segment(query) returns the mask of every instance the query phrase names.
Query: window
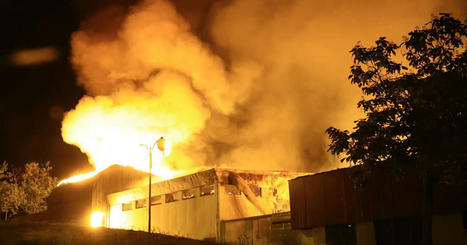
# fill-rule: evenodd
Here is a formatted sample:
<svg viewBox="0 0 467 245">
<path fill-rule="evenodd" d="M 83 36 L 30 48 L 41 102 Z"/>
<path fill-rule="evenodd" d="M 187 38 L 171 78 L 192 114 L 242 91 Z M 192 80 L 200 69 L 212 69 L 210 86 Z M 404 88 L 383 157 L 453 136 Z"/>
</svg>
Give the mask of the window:
<svg viewBox="0 0 467 245">
<path fill-rule="evenodd" d="M 139 199 L 141 200 L 136 200 L 136 209 L 145 207 L 147 206 L 146 203 L 146 199 Z"/>
<path fill-rule="evenodd" d="M 225 192 L 226 194 L 235 195 L 241 195 L 241 193 L 236 186 L 232 185 L 226 185 L 224 186 L 225 188 Z"/>
<path fill-rule="evenodd" d="M 211 195 L 215 193 L 215 189 L 214 185 L 208 185 L 200 187 L 200 195 L 203 196 L 207 195 Z"/>
<path fill-rule="evenodd" d="M 122 211 L 125 211 L 132 210 L 132 202 L 128 202 L 130 203 L 123 203 L 122 206 Z"/>
<path fill-rule="evenodd" d="M 182 198 L 183 200 L 190 199 L 195 197 L 196 189 L 194 188 L 186 190 L 185 189 L 182 193 Z"/>
<path fill-rule="evenodd" d="M 178 193 L 172 193 L 168 194 L 165 194 L 166 203 L 177 201 L 178 201 L 178 199 L 176 195 Z"/>
<path fill-rule="evenodd" d="M 249 185 L 249 186 L 251 190 L 255 195 L 255 196 L 260 197 L 261 197 L 262 193 L 262 191 L 261 187 L 259 187 L 256 185 Z"/>
<path fill-rule="evenodd" d="M 156 196 L 151 197 L 151 205 L 154 206 L 152 205 L 157 205 L 162 204 L 162 196 L 160 195 Z"/>
</svg>

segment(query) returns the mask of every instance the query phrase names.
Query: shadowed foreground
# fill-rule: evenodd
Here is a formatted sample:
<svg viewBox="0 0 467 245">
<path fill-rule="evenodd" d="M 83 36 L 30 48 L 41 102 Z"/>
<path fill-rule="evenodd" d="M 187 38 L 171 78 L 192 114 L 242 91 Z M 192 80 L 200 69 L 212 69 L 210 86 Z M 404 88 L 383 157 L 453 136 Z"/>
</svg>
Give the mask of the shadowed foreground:
<svg viewBox="0 0 467 245">
<path fill-rule="evenodd" d="M 65 244 L 69 245 L 82 244 L 92 245 L 103 244 L 121 245 L 132 244 L 146 244 L 169 245 L 201 245 L 214 244 L 207 242 L 199 241 L 158 234 L 149 234 L 145 232 L 100 228 L 93 228 L 63 224 L 0 224 L 0 244 L 5 245 L 22 244 L 20 245 Z"/>
</svg>

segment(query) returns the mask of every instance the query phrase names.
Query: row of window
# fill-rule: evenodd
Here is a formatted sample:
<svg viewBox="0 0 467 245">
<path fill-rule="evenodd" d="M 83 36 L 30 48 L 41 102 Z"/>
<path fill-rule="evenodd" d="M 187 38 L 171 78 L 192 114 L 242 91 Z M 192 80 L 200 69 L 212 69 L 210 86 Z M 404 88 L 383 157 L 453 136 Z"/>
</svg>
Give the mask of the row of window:
<svg viewBox="0 0 467 245">
<path fill-rule="evenodd" d="M 181 191 L 181 200 L 185 200 L 195 198 L 195 194 L 198 188 L 194 188 L 190 189 Z M 215 185 L 208 185 L 206 186 L 199 187 L 200 192 L 200 196 L 211 195 L 215 193 Z M 165 194 L 165 203 L 168 203 L 180 200 L 180 191 L 177 192 Z M 140 199 L 135 201 L 135 209 L 143 208 L 147 207 L 147 198 L 143 198 L 145 199 Z M 159 195 L 151 197 L 151 206 L 162 204 L 162 195 Z M 122 203 L 122 211 L 127 211 L 133 209 L 133 202 Z"/>
<path fill-rule="evenodd" d="M 180 191 L 172 193 L 165 194 L 165 203 L 168 203 L 176 201 L 183 200 L 191 199 L 196 197 L 196 192 L 198 188 L 192 188 L 185 190 L 181 191 L 181 198 L 180 195 Z M 215 193 L 215 189 L 214 185 L 207 185 L 199 187 L 199 192 L 201 196 L 211 195 Z M 226 194 L 235 195 L 241 195 L 241 191 L 239 191 L 237 187 L 233 185 L 224 185 Z M 143 208 L 147 207 L 147 198 L 141 199 L 135 201 L 135 209 Z M 162 195 L 159 195 L 151 197 L 151 206 L 162 204 Z M 261 197 L 262 195 L 262 189 L 255 185 L 249 185 L 250 189 L 256 196 Z M 127 203 L 122 203 L 122 211 L 132 210 L 133 208 L 132 202 Z"/>
<path fill-rule="evenodd" d="M 237 195 L 241 195 L 242 193 L 236 186 L 232 185 L 226 185 L 224 186 L 226 194 Z M 250 189 L 255 195 L 255 196 L 260 197 L 262 196 L 262 188 L 255 185 L 249 185 Z"/>
</svg>

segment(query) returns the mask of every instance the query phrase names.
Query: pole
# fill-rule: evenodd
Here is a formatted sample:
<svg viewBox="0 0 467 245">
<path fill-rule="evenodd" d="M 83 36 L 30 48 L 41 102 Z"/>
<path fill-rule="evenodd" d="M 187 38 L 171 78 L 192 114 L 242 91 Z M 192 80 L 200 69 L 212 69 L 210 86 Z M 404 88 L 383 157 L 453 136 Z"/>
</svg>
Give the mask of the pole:
<svg viewBox="0 0 467 245">
<path fill-rule="evenodd" d="M 152 152 L 157 143 L 158 148 L 162 151 L 162 158 L 164 158 L 165 154 L 164 142 L 165 142 L 164 138 L 160 136 L 160 139 L 154 142 L 155 143 L 151 146 L 140 144 L 140 146 L 144 147 L 148 150 L 149 156 L 149 171 L 148 196 L 147 206 L 148 210 L 148 231 L 150 234 L 151 230 L 151 194 L 152 174 Z"/>
<path fill-rule="evenodd" d="M 148 231 L 150 234 L 151 230 L 151 184 L 152 172 L 151 174 L 152 168 L 152 151 L 149 151 L 149 185 L 148 200 L 147 204 L 148 210 Z"/>
</svg>

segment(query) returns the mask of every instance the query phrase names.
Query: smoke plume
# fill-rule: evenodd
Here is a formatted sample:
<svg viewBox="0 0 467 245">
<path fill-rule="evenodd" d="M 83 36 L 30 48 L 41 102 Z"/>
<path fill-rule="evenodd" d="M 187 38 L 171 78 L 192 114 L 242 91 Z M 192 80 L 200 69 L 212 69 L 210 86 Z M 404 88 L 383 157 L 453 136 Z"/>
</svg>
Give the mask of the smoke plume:
<svg viewBox="0 0 467 245">
<path fill-rule="evenodd" d="M 335 168 L 338 161 L 326 152 L 328 141 L 323 131 L 330 126 L 349 128 L 360 115 L 354 106 L 361 95 L 357 88 L 351 86 L 346 78 L 351 61 L 349 51 L 359 40 L 365 45 L 383 35 L 395 41 L 418 25 L 426 23 L 432 13 L 462 11 L 463 1 L 377 1 L 362 0 L 357 3 L 346 1 L 310 1 L 306 0 L 284 1 L 235 0 L 231 1 L 200 1 L 200 7 L 187 9 L 187 1 L 145 0 L 129 7 L 109 6 L 90 17 L 72 37 L 72 61 L 78 74 L 78 82 L 88 91 L 73 111 L 67 113 L 63 121 L 62 134 L 65 141 L 78 146 L 98 169 L 116 163 L 144 168 L 145 156 L 138 144 L 149 144 L 162 135 L 171 143 L 170 154 L 162 165 L 170 169 L 186 169 L 201 166 L 221 166 L 250 169 L 313 171 Z M 454 12 L 455 16 L 465 17 L 465 12 Z"/>
</svg>

